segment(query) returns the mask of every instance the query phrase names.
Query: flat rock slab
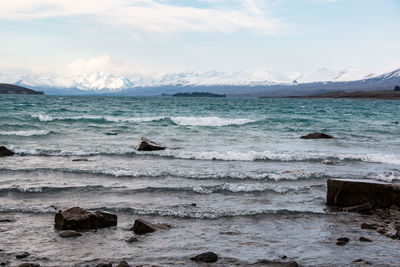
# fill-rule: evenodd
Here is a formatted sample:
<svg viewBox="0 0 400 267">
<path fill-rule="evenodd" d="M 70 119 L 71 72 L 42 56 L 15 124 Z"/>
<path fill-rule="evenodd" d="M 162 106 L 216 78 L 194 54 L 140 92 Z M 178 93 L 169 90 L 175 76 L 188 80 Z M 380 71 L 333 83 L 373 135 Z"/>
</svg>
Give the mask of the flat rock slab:
<svg viewBox="0 0 400 267">
<path fill-rule="evenodd" d="M 166 230 L 171 228 L 171 226 L 167 224 L 154 224 L 142 219 L 137 219 L 131 229 L 133 231 L 137 234 L 144 234 L 154 232 L 158 230 Z"/>
<path fill-rule="evenodd" d="M 349 211 L 358 211 L 360 207 L 364 207 L 368 205 L 372 208 L 389 208 L 393 205 L 400 207 L 400 188 L 398 185 L 394 184 L 368 180 L 333 179 L 328 179 L 327 184 L 327 205 L 344 208 Z M 350 207 L 355 207 L 355 209 L 349 208 Z"/>
<path fill-rule="evenodd" d="M 90 212 L 86 210 L 79 207 L 75 207 L 64 211 L 60 211 L 56 214 L 55 219 L 55 228 L 65 230 L 80 230 L 102 228 L 109 227 L 117 225 L 117 217 L 116 215 L 99 211 L 94 212 Z"/>
</svg>

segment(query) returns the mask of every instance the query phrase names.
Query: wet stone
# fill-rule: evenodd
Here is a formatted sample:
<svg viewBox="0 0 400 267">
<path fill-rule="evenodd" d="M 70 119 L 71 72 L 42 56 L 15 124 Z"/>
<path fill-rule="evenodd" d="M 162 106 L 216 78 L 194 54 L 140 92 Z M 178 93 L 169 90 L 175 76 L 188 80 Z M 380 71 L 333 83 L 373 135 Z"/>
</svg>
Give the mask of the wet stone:
<svg viewBox="0 0 400 267">
<path fill-rule="evenodd" d="M 378 225 L 374 224 L 362 223 L 361 226 L 362 229 L 364 229 L 377 230 L 378 229 Z"/>
<path fill-rule="evenodd" d="M 112 267 L 112 263 L 100 263 L 95 266 L 97 267 Z"/>
<path fill-rule="evenodd" d="M 210 263 L 217 262 L 218 260 L 218 255 L 212 252 L 208 252 L 197 255 L 189 259 L 193 260 L 191 261 L 201 262 Z"/>
</svg>

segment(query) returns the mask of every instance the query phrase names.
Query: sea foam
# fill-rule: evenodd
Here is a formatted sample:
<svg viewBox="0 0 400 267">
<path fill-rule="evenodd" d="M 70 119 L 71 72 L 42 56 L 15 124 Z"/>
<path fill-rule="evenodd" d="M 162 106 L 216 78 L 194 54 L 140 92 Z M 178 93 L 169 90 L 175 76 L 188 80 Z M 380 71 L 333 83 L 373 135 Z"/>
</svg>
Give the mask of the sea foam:
<svg viewBox="0 0 400 267">
<path fill-rule="evenodd" d="M 24 131 L 4 131 L 0 132 L 0 135 L 9 136 L 15 135 L 16 136 L 34 136 L 47 135 L 51 132 L 50 131 L 44 130 L 28 130 Z"/>
</svg>

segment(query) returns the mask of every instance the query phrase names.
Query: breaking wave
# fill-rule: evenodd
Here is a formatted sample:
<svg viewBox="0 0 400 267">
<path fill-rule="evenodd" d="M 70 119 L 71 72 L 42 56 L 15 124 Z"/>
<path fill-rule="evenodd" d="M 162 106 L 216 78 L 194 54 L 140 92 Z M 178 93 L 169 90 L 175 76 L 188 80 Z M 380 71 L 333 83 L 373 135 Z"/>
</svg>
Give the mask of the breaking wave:
<svg viewBox="0 0 400 267">
<path fill-rule="evenodd" d="M 253 122 L 255 122 L 255 120 L 245 119 L 232 119 L 228 118 L 212 117 L 171 117 L 170 119 L 176 124 L 180 125 L 189 126 L 213 126 L 217 127 L 231 125 L 241 125 Z"/>
<path fill-rule="evenodd" d="M 82 150 L 78 151 L 56 150 L 30 149 L 10 147 L 13 151 L 21 155 L 63 156 L 85 156 L 104 155 L 111 156 L 115 155 L 120 156 L 147 156 L 162 157 L 176 159 L 201 160 L 237 161 L 272 161 L 295 162 L 322 162 L 325 160 L 339 161 L 344 162 L 359 161 L 400 165 L 400 155 L 394 154 L 360 154 L 324 152 L 290 151 L 275 151 L 271 150 L 261 151 L 249 151 L 245 152 L 239 151 L 198 151 L 176 150 L 168 149 L 163 151 L 149 152 L 144 152 L 138 151 L 132 148 L 122 148 L 93 151 L 86 151 Z"/>
<path fill-rule="evenodd" d="M 50 131 L 44 130 L 26 130 L 24 131 L 2 131 L 1 130 L 0 135 L 7 136 L 26 136 L 24 137 L 32 136 L 36 136 L 47 135 L 51 132 Z"/>
<path fill-rule="evenodd" d="M 144 122 L 150 122 L 155 121 L 168 120 L 175 124 L 185 126 L 205 126 L 216 127 L 232 125 L 241 125 L 253 122 L 255 122 L 255 120 L 246 119 L 242 118 L 238 119 L 227 118 L 213 117 L 167 117 L 163 116 L 147 117 L 136 117 L 102 116 L 89 115 L 79 116 L 55 117 L 48 115 L 39 114 L 35 114 L 30 116 L 38 119 L 41 121 L 46 122 L 58 120 L 60 121 L 65 120 L 90 120 L 112 122 L 129 122 L 133 123 Z"/>
</svg>

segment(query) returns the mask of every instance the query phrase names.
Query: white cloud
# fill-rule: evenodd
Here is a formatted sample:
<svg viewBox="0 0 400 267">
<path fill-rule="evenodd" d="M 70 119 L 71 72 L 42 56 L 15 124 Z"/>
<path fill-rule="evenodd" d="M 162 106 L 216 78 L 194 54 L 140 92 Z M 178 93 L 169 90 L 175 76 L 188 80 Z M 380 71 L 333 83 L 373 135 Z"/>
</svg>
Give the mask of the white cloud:
<svg viewBox="0 0 400 267">
<path fill-rule="evenodd" d="M 26 20 L 56 18 L 77 18 L 114 25 L 122 26 L 134 31 L 162 34 L 167 34 L 183 32 L 217 32 L 230 33 L 241 30 L 249 30 L 261 34 L 277 34 L 284 25 L 281 20 L 268 17 L 266 7 L 260 4 L 266 1 L 243 0 L 227 1 L 207 1 L 206 7 L 199 7 L 195 5 L 172 5 L 169 1 L 143 0 L 64 0 L 0 0 L 0 18 L 11 20 Z"/>
</svg>

